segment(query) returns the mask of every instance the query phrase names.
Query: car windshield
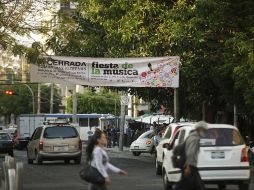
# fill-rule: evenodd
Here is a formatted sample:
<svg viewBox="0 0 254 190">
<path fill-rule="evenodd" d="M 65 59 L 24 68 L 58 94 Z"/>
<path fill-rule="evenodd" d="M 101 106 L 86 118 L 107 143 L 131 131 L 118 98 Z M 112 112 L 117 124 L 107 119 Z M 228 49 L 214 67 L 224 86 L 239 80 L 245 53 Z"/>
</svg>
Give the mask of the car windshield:
<svg viewBox="0 0 254 190">
<path fill-rule="evenodd" d="M 235 146 L 244 144 L 244 141 L 240 134 L 237 130 L 228 128 L 213 128 L 207 130 L 205 137 L 201 138 L 200 141 L 200 145 L 203 146 Z"/>
<path fill-rule="evenodd" d="M 0 140 L 10 140 L 10 136 L 6 133 L 0 133 Z"/>
<path fill-rule="evenodd" d="M 78 134 L 75 128 L 68 126 L 52 126 L 54 127 L 49 127 L 45 129 L 44 134 L 44 138 L 52 139 L 55 138 L 74 138 L 78 137 Z"/>
<path fill-rule="evenodd" d="M 143 139 L 146 138 L 150 139 L 154 136 L 154 132 L 152 131 L 148 131 L 144 133 L 139 137 L 139 139 Z"/>
<path fill-rule="evenodd" d="M 163 137 L 164 139 L 168 139 L 171 138 L 172 132 L 172 128 L 173 127 L 169 126 L 166 131 L 165 135 Z"/>
</svg>

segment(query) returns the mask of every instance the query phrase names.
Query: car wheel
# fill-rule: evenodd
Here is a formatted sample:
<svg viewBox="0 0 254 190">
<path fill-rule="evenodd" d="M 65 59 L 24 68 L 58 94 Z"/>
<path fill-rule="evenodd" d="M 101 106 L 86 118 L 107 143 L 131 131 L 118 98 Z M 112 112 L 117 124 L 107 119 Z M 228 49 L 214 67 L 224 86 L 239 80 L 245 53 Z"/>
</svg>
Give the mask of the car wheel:
<svg viewBox="0 0 254 190">
<path fill-rule="evenodd" d="M 226 189 L 226 185 L 222 184 L 219 184 L 218 186 L 219 190 L 225 190 Z"/>
<path fill-rule="evenodd" d="M 79 157 L 74 160 L 75 164 L 79 165 L 81 162 L 81 157 Z"/>
<path fill-rule="evenodd" d="M 249 184 L 244 183 L 240 183 L 239 186 L 239 190 L 249 190 Z"/>
<path fill-rule="evenodd" d="M 35 161 L 37 165 L 41 165 L 43 161 L 40 157 L 40 156 L 36 151 L 36 157 Z"/>
<path fill-rule="evenodd" d="M 163 179 L 164 189 L 167 190 L 172 190 L 172 185 L 168 182 L 168 178 L 165 170 L 163 170 Z"/>
<path fill-rule="evenodd" d="M 14 156 L 14 152 L 12 151 L 8 153 L 9 155 L 9 156 L 13 157 Z"/>
<path fill-rule="evenodd" d="M 158 175 L 162 175 L 162 167 L 159 163 L 157 159 L 157 156 L 156 158 L 155 164 L 156 166 L 156 174 Z"/>
<path fill-rule="evenodd" d="M 33 164 L 33 159 L 31 159 L 30 160 L 29 155 L 27 151 L 27 163 L 29 164 Z"/>
<path fill-rule="evenodd" d="M 132 152 L 134 156 L 140 156 L 141 152 Z"/>
</svg>

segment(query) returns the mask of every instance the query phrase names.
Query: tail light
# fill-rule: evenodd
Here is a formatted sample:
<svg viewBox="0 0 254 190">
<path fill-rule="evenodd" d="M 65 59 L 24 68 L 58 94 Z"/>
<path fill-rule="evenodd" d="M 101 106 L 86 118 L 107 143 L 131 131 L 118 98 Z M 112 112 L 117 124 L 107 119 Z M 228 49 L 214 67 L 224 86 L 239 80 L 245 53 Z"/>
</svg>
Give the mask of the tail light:
<svg viewBox="0 0 254 190">
<path fill-rule="evenodd" d="M 43 141 L 40 141 L 39 144 L 39 150 L 43 150 L 43 145 L 44 145 Z"/>
<path fill-rule="evenodd" d="M 149 145 L 153 142 L 150 140 L 146 142 L 146 145 Z"/>
<path fill-rule="evenodd" d="M 248 154 L 247 149 L 246 147 L 242 149 L 241 160 L 241 162 L 249 162 Z"/>
<path fill-rule="evenodd" d="M 82 142 L 83 141 L 79 140 L 79 149 L 82 150 Z"/>
</svg>

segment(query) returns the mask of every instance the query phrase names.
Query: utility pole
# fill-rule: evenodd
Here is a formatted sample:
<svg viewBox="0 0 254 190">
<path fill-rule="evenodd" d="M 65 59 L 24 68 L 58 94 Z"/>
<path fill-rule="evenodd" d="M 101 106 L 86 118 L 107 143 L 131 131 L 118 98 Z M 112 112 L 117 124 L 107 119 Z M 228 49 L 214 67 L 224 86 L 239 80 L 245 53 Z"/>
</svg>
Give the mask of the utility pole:
<svg viewBox="0 0 254 190">
<path fill-rule="evenodd" d="M 73 123 L 77 123 L 77 102 L 76 89 L 76 85 L 73 86 L 72 100 L 73 102 L 72 101 L 73 105 Z"/>
<path fill-rule="evenodd" d="M 174 88 L 174 118 L 175 122 L 179 122 L 180 118 L 179 117 L 179 95 L 178 88 Z"/>
<path fill-rule="evenodd" d="M 54 95 L 54 83 L 51 83 L 51 90 L 50 103 L 50 113 L 52 114 L 53 113 L 53 109 Z"/>
<path fill-rule="evenodd" d="M 38 105 L 37 106 L 37 114 L 40 114 L 41 104 L 41 86 L 39 82 L 38 84 L 38 97 L 37 101 Z"/>
</svg>

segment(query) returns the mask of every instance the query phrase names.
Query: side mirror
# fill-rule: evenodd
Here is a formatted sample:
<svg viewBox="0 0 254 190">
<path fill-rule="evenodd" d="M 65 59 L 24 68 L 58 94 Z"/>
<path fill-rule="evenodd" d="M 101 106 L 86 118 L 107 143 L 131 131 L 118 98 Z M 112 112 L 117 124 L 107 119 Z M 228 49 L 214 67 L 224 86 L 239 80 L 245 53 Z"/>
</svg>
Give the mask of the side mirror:
<svg viewBox="0 0 254 190">
<path fill-rule="evenodd" d="M 163 143 L 163 148 L 165 148 L 169 150 L 171 150 L 173 146 L 171 146 L 173 145 L 169 143 L 165 143 L 164 145 Z"/>
</svg>

